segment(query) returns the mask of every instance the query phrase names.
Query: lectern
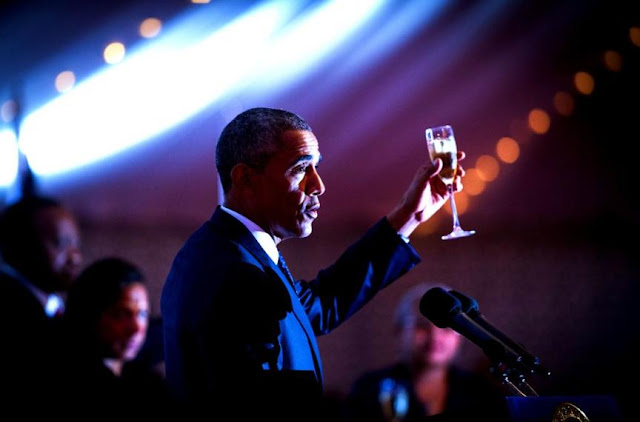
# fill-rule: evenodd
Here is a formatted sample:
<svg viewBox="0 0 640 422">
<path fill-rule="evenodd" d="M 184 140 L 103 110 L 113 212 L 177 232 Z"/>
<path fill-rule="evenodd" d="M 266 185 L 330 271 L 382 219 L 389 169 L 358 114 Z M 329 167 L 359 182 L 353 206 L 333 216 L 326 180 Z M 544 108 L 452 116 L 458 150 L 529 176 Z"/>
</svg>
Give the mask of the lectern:
<svg viewBox="0 0 640 422">
<path fill-rule="evenodd" d="M 544 396 L 528 397 L 510 396 L 506 397 L 508 411 L 511 422 L 623 422 L 623 416 L 615 397 L 603 395 L 588 395 L 586 396 Z"/>
<path fill-rule="evenodd" d="M 476 300 L 460 292 L 453 290 L 448 291 L 438 287 L 429 290 L 422 298 L 420 304 L 421 313 L 431 320 L 439 328 L 452 328 L 479 346 L 491 361 L 490 371 L 510 390 L 511 394 L 506 396 L 507 417 L 510 422 L 623 422 L 623 416 L 616 400 L 611 396 L 540 396 L 528 382 L 527 378 L 533 375 L 550 376 L 550 371 L 542 365 L 539 358 L 525 349 L 523 345 L 515 341 L 491 324 L 480 311 Z"/>
</svg>

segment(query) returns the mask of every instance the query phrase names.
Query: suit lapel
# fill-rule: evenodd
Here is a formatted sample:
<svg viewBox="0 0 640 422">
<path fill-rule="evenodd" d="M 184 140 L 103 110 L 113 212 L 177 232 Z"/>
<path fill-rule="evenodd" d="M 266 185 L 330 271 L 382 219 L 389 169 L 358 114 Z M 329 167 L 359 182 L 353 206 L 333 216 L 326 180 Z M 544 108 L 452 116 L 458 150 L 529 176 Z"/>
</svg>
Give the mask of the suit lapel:
<svg viewBox="0 0 640 422">
<path fill-rule="evenodd" d="M 314 362 L 316 369 L 316 375 L 320 383 L 322 383 L 322 368 L 319 351 L 316 338 L 307 315 L 298 297 L 296 292 L 281 268 L 274 263 L 248 229 L 238 220 L 223 210 L 218 206 L 215 211 L 210 220 L 211 225 L 214 230 L 240 245 L 258 260 L 263 267 L 271 269 L 278 277 L 289 293 L 291 299 L 293 314 L 297 321 L 302 326 L 312 350 Z"/>
<path fill-rule="evenodd" d="M 218 206 L 211 218 L 210 222 L 214 230 L 233 241 L 239 244 L 246 249 L 259 261 L 262 266 L 274 266 L 272 261 L 248 229 L 238 220 L 223 210 Z"/>
</svg>

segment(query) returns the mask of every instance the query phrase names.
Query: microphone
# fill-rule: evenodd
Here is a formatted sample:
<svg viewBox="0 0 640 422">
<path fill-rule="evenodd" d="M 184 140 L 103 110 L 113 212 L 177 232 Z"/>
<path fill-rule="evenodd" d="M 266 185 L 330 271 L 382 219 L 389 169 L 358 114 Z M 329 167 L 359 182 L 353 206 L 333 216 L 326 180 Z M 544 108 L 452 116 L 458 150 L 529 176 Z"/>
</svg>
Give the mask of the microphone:
<svg viewBox="0 0 640 422">
<path fill-rule="evenodd" d="M 521 357 L 522 362 L 534 372 L 546 376 L 550 375 L 550 371 L 542 366 L 539 358 L 531 353 L 521 344 L 515 341 L 491 324 L 480 311 L 478 303 L 476 300 L 460 292 L 453 290 L 449 290 L 449 293 L 459 300 L 461 304 L 461 311 L 466 314 L 476 323 L 481 327 L 488 332 L 505 345 L 510 348 Z"/>
<path fill-rule="evenodd" d="M 516 351 L 508 345 L 513 341 L 503 341 L 499 335 L 494 334 L 494 329 L 488 329 L 469 316 L 464 310 L 472 311 L 476 304 L 474 300 L 467 300 L 463 296 L 463 301 L 441 287 L 434 287 L 427 291 L 420 300 L 419 308 L 421 313 L 437 326 L 441 328 L 452 328 L 480 347 L 484 352 L 494 363 L 503 364 L 518 368 L 527 372 L 533 372 L 537 370 Z"/>
</svg>

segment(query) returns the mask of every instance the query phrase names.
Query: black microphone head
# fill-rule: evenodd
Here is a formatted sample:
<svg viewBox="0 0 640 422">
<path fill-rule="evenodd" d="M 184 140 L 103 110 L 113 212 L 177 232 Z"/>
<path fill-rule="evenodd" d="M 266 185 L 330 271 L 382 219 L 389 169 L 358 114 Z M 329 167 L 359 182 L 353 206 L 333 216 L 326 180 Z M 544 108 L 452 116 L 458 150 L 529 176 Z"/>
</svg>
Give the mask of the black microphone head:
<svg viewBox="0 0 640 422">
<path fill-rule="evenodd" d="M 450 327 L 453 318 L 460 313 L 462 308 L 459 300 L 444 289 L 440 287 L 435 287 L 428 290 L 423 296 L 420 301 L 419 307 L 421 314 L 428 318 L 433 324 L 440 328 L 446 328 Z"/>
<path fill-rule="evenodd" d="M 479 306 L 478 302 L 474 299 L 464 294 L 454 290 L 450 290 L 449 293 L 455 297 L 460 301 L 461 305 L 461 309 L 463 313 L 475 312 L 479 312 Z"/>
</svg>

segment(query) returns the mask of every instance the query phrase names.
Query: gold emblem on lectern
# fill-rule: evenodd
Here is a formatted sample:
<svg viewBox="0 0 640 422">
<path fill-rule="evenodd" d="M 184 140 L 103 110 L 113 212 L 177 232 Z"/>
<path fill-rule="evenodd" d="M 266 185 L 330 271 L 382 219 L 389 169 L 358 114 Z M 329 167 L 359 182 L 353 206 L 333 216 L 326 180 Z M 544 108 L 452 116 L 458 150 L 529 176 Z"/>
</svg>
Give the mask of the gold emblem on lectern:
<svg viewBox="0 0 640 422">
<path fill-rule="evenodd" d="M 585 414 L 580 408 L 573 404 L 568 402 L 563 402 L 556 406 L 553 412 L 552 422 L 590 422 L 588 418 Z"/>
</svg>

